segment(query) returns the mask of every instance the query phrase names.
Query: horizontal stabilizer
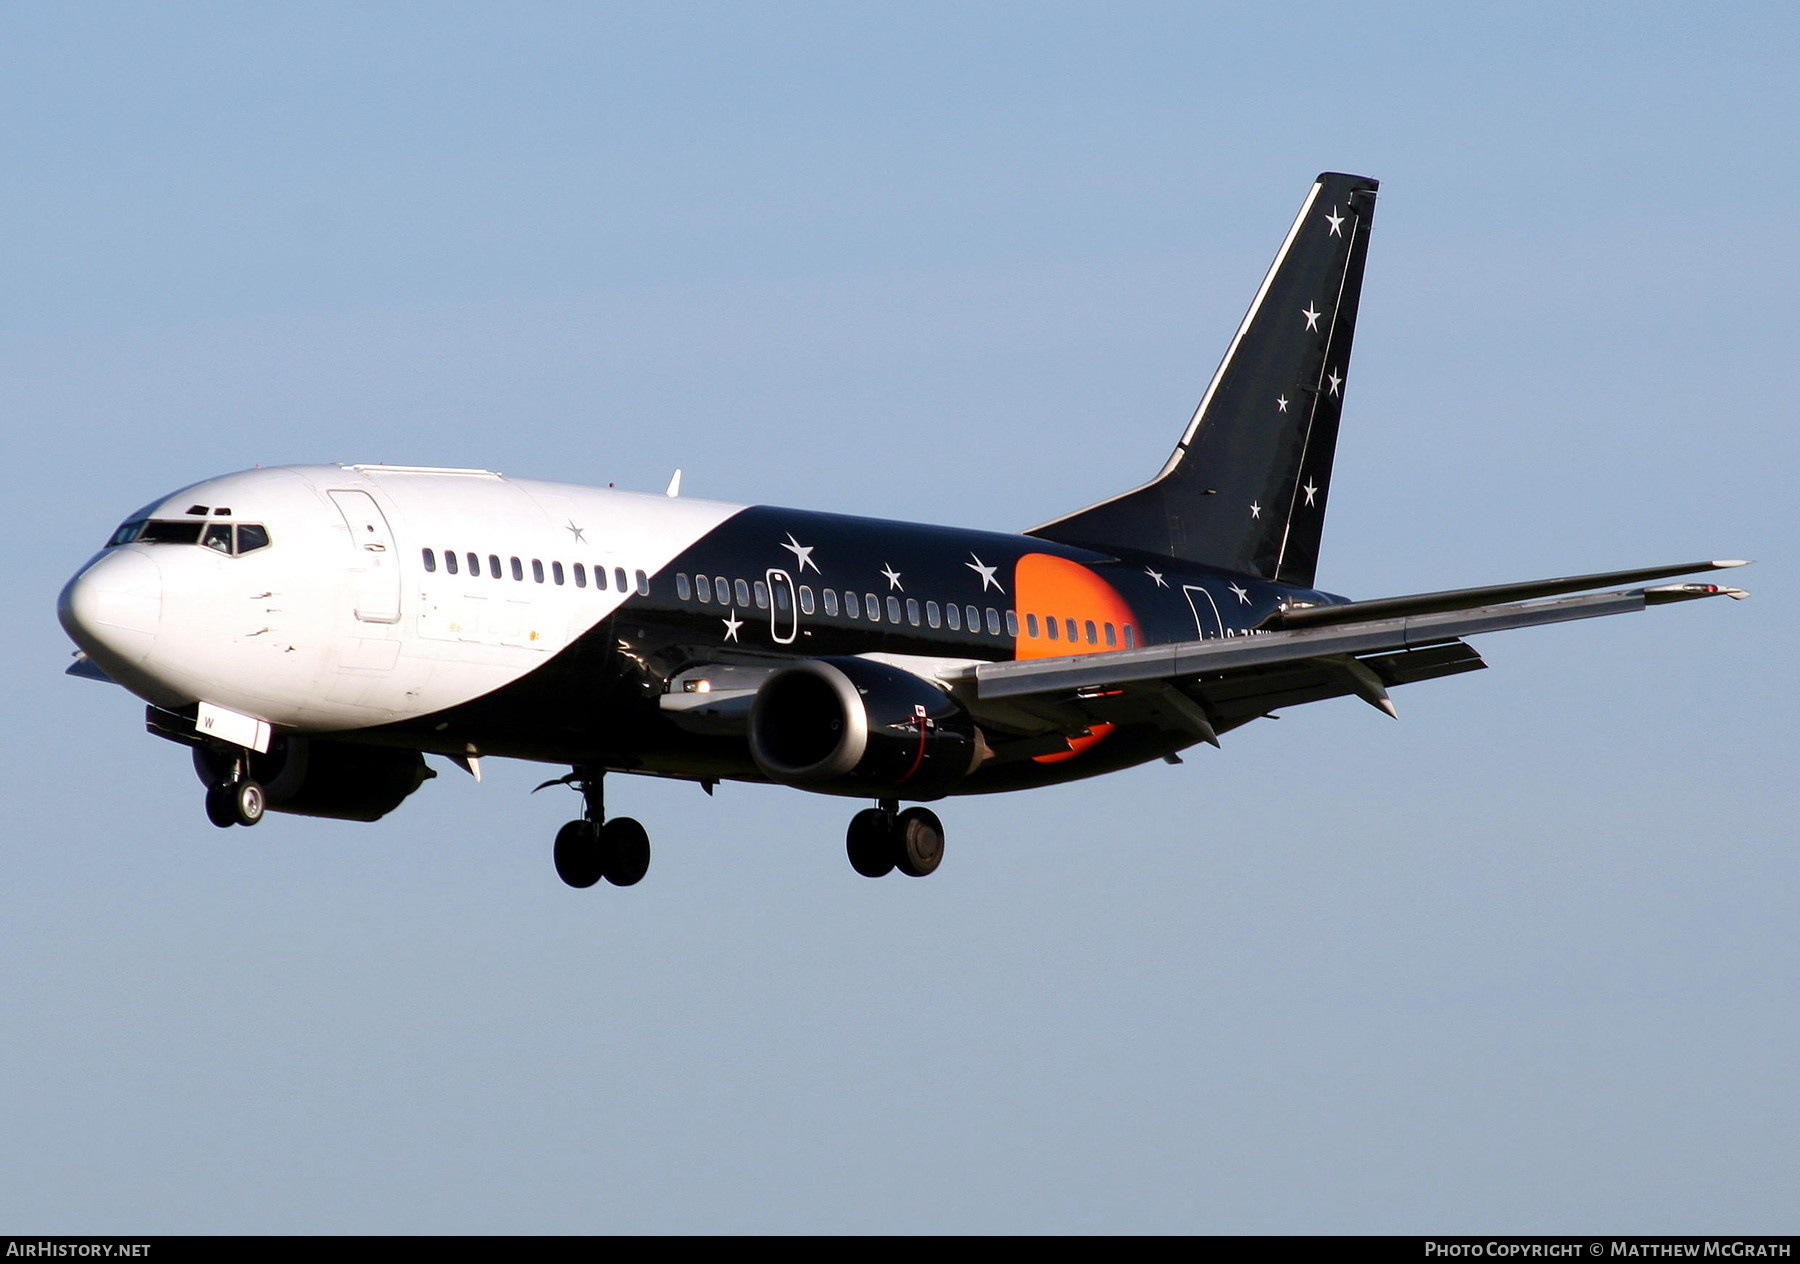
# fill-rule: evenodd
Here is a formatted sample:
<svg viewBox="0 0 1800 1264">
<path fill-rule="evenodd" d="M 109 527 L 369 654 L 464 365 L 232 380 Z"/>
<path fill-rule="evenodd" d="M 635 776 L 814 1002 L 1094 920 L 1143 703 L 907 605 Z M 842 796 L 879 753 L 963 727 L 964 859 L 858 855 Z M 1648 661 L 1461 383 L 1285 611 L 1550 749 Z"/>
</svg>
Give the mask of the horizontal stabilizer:
<svg viewBox="0 0 1800 1264">
<path fill-rule="evenodd" d="M 1270 621 L 1268 627 L 1288 630 L 1467 609 L 1492 604 L 1560 596 L 1616 584 L 1629 584 L 1745 565 L 1741 560 L 1718 560 L 1426 593 L 1330 605 L 1310 606 L 1286 610 Z M 1651 604 L 1680 598 L 1650 597 Z M 1693 592 L 1690 596 L 1713 595 L 1713 592 Z M 1726 595 L 1736 595 L 1738 590 L 1726 590 Z"/>
</svg>

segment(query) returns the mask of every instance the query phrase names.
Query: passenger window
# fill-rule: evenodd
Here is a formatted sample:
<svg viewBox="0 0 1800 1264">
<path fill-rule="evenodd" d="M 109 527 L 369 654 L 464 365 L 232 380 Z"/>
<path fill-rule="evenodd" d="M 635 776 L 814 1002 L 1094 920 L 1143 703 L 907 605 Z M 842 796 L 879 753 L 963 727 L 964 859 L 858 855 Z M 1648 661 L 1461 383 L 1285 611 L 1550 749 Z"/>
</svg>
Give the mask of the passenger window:
<svg viewBox="0 0 1800 1264">
<path fill-rule="evenodd" d="M 521 560 L 515 556 L 510 559 L 512 578 L 516 581 L 523 581 L 523 570 Z"/>
<path fill-rule="evenodd" d="M 1059 625 L 1057 618 L 1053 616 L 1046 616 L 1045 620 L 1047 635 L 1050 640 L 1060 640 Z"/>
<path fill-rule="evenodd" d="M 919 602 L 913 598 L 907 598 L 905 603 L 907 618 L 910 625 L 916 627 L 920 625 L 921 615 Z"/>
<path fill-rule="evenodd" d="M 1105 622 L 1104 628 L 1105 641 L 1108 647 L 1116 647 L 1117 641 L 1115 626 L 1110 622 Z"/>
<path fill-rule="evenodd" d="M 823 607 L 826 615 L 834 617 L 838 616 L 840 607 L 837 590 L 825 589 L 822 593 Z"/>
<path fill-rule="evenodd" d="M 553 561 L 551 565 L 553 581 L 556 585 L 564 585 L 565 581 L 565 577 L 563 565 L 560 561 Z"/>
<path fill-rule="evenodd" d="M 1016 611 L 1009 609 L 1005 614 L 1005 622 L 1008 635 L 1016 639 L 1019 633 L 1018 618 Z"/>
<path fill-rule="evenodd" d="M 1032 638 L 1036 638 L 1040 635 L 1038 622 L 1038 618 L 1036 614 L 1028 613 L 1026 617 L 1026 624 L 1028 637 Z"/>
<path fill-rule="evenodd" d="M 454 551 L 446 551 L 445 556 L 445 566 L 448 573 L 453 575 L 458 574 L 458 559 Z"/>
<path fill-rule="evenodd" d="M 608 586 L 606 568 L 597 565 L 593 570 L 594 587 L 598 590 L 605 591 Z"/>
<path fill-rule="evenodd" d="M 490 554 L 488 558 L 489 572 L 492 578 L 497 580 L 502 578 L 503 573 L 501 561 L 497 555 Z"/>
<path fill-rule="evenodd" d="M 860 597 L 852 591 L 846 591 L 844 595 L 845 611 L 849 618 L 858 620 L 861 616 Z"/>
<path fill-rule="evenodd" d="M 479 577 L 482 573 L 480 560 L 477 554 L 472 551 L 465 554 L 467 565 L 467 573 L 472 577 Z"/>
<path fill-rule="evenodd" d="M 790 591 L 785 585 L 775 588 L 774 595 L 776 608 L 781 611 L 786 611 L 791 608 Z"/>
<path fill-rule="evenodd" d="M 888 622 L 898 624 L 900 620 L 900 610 L 899 599 L 891 594 L 886 597 L 887 616 Z"/>
<path fill-rule="evenodd" d="M 203 545 L 225 554 L 230 555 L 232 548 L 230 524 L 219 523 L 206 526 L 202 541 Z"/>
<path fill-rule="evenodd" d="M 874 594 L 869 592 L 865 597 L 867 616 L 871 622 L 880 622 L 881 618 L 879 598 Z"/>
<path fill-rule="evenodd" d="M 545 572 L 543 564 L 540 559 L 533 559 L 531 565 L 533 580 L 536 583 L 541 584 L 545 582 Z"/>
<path fill-rule="evenodd" d="M 767 610 L 769 606 L 769 594 L 767 586 L 764 581 L 759 580 L 754 583 L 754 601 L 757 609 Z"/>
<path fill-rule="evenodd" d="M 948 604 L 945 608 L 945 614 L 949 628 L 953 630 L 960 630 L 962 625 L 960 605 Z"/>
<path fill-rule="evenodd" d="M 979 633 L 981 626 L 980 613 L 976 607 L 968 604 L 965 608 L 965 622 L 969 631 Z"/>
<path fill-rule="evenodd" d="M 749 588 L 746 580 L 740 578 L 735 581 L 735 592 L 737 604 L 748 606 L 750 602 Z"/>
<path fill-rule="evenodd" d="M 1133 625 L 1129 624 L 1124 624 L 1123 629 L 1124 640 L 1127 648 L 1134 648 L 1136 644 Z"/>
<path fill-rule="evenodd" d="M 615 567 L 613 573 L 614 581 L 616 590 L 622 592 L 629 592 L 630 585 L 623 567 Z"/>
<path fill-rule="evenodd" d="M 678 573 L 676 579 L 678 598 L 684 601 L 690 600 L 693 596 L 693 588 L 687 573 Z"/>
<path fill-rule="evenodd" d="M 696 576 L 697 594 L 698 600 L 702 603 L 709 603 L 713 600 L 712 593 L 711 580 L 705 575 Z"/>
<path fill-rule="evenodd" d="M 1000 619 L 996 608 L 989 607 L 985 609 L 985 618 L 987 631 L 991 635 L 1000 635 Z"/>
<path fill-rule="evenodd" d="M 720 575 L 713 580 L 716 601 L 720 604 L 730 604 L 731 598 L 730 581 L 726 578 Z"/>
<path fill-rule="evenodd" d="M 1078 640 L 1078 636 L 1076 619 L 1069 617 L 1064 620 L 1068 640 L 1072 643 Z"/>
<path fill-rule="evenodd" d="M 641 569 L 635 571 L 636 590 L 639 595 L 647 597 L 650 593 L 650 583 L 647 574 Z"/>
<path fill-rule="evenodd" d="M 1097 630 L 1096 623 L 1092 620 L 1087 620 L 1084 625 L 1085 639 L 1088 644 L 1097 644 Z"/>
<path fill-rule="evenodd" d="M 427 573 L 432 573 L 436 571 L 436 561 L 434 551 L 430 548 L 424 548 L 422 551 L 422 557 L 424 569 Z"/>
<path fill-rule="evenodd" d="M 577 588 L 585 588 L 587 584 L 587 578 L 585 565 L 581 563 L 577 563 L 573 565 L 575 584 Z"/>
<path fill-rule="evenodd" d="M 926 604 L 926 618 L 928 626 L 935 629 L 941 626 L 941 619 L 940 608 L 937 602 L 929 600 Z"/>
<path fill-rule="evenodd" d="M 815 602 L 813 590 L 808 586 L 803 585 L 798 590 L 798 598 L 800 609 L 803 614 L 812 615 L 815 610 Z"/>
</svg>

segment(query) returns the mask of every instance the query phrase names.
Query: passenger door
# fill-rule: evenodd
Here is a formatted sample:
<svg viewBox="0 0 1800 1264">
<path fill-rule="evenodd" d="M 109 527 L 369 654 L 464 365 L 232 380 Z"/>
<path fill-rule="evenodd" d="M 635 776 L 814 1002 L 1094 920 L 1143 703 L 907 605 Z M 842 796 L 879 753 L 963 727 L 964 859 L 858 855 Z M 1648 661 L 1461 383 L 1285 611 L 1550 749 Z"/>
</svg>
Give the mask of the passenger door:
<svg viewBox="0 0 1800 1264">
<path fill-rule="evenodd" d="M 353 600 L 356 617 L 366 622 L 396 623 L 400 616 L 401 579 L 398 558 L 389 526 L 378 505 L 368 493 L 354 490 L 332 490 L 328 494 L 341 513 L 349 530 L 354 554 L 350 567 L 353 585 Z"/>
</svg>

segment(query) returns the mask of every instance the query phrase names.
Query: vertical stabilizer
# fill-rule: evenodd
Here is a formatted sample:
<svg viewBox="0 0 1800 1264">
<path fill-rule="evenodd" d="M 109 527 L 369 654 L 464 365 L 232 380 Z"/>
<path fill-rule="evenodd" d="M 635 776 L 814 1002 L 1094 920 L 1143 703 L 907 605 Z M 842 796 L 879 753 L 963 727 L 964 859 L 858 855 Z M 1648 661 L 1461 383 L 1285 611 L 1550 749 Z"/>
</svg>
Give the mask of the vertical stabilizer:
<svg viewBox="0 0 1800 1264">
<path fill-rule="evenodd" d="M 1174 453 L 1154 481 L 1129 492 L 1033 529 L 1028 534 L 1073 545 L 1150 552 L 1309 587 L 1313 585 L 1377 184 L 1367 177 L 1326 172 L 1312 187 Z"/>
</svg>

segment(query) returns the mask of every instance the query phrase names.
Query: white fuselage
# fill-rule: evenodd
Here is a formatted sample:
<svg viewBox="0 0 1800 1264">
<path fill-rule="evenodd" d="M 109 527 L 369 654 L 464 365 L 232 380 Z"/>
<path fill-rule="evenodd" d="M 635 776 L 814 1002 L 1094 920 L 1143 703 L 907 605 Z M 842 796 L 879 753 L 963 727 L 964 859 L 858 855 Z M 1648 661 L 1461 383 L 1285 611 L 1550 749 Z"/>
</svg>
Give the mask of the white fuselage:
<svg viewBox="0 0 1800 1264">
<path fill-rule="evenodd" d="M 67 585 L 60 606 L 65 624 L 98 666 L 149 701 L 171 710 L 203 701 L 293 731 L 339 731 L 370 727 L 442 710 L 491 692 L 524 675 L 618 608 L 637 589 L 639 574 L 655 574 L 681 550 L 741 510 L 736 505 L 507 478 L 492 473 L 380 466 L 318 466 L 251 470 L 197 483 L 139 512 L 138 519 L 261 524 L 269 545 L 235 556 L 199 544 L 127 543 L 101 552 Z M 495 584 L 488 570 L 497 563 L 507 583 Z"/>
</svg>

